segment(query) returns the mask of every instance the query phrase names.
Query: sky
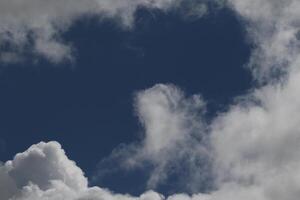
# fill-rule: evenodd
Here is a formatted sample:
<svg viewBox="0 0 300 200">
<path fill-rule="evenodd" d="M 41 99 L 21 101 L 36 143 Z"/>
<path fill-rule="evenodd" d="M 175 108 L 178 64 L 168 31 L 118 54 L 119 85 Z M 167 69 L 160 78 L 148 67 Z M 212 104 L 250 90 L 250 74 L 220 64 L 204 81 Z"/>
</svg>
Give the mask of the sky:
<svg viewBox="0 0 300 200">
<path fill-rule="evenodd" d="M 41 0 L 2 0 L 0 6 L 0 200 L 241 200 L 253 199 L 260 200 L 297 200 L 300 194 L 300 159 L 299 155 L 300 131 L 300 87 L 299 55 L 300 3 L 296 0 L 89 0 L 84 1 L 76 0 L 49 1 Z"/>
</svg>

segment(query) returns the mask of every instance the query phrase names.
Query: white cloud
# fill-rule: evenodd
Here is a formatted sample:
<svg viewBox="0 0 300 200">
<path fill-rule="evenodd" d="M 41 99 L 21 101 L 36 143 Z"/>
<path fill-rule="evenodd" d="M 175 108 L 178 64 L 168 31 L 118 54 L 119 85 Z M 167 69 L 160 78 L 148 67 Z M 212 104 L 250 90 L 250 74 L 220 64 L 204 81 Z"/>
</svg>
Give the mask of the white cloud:
<svg viewBox="0 0 300 200">
<path fill-rule="evenodd" d="M 1 0 L 0 5 L 0 58 L 3 58 L 5 62 L 14 62 L 19 60 L 7 55 L 19 55 L 20 57 L 36 55 L 41 56 L 55 63 L 67 60 L 72 60 L 72 46 L 64 41 L 61 36 L 77 19 L 92 16 L 99 18 L 111 18 L 118 19 L 120 23 L 127 27 L 132 26 L 134 19 L 134 13 L 138 7 L 157 8 L 157 9 L 166 10 L 173 6 L 179 6 L 181 0 L 83 0 L 54 0 L 50 1 L 44 0 L 28 0 L 24 1 L 14 0 Z M 206 12 L 203 8 L 201 12 Z"/>
<path fill-rule="evenodd" d="M 276 74 L 278 70 L 280 71 L 287 72 L 291 62 L 296 59 L 299 54 L 299 39 L 300 17 L 300 2 L 297 0 L 228 0 L 229 4 L 242 18 L 246 25 L 250 38 L 256 46 L 256 48 L 253 53 L 251 64 L 253 68 L 254 77 L 261 81 L 261 80 L 265 81 L 269 79 L 271 74 Z"/>
<path fill-rule="evenodd" d="M 68 159 L 60 145 L 56 142 L 52 142 L 46 143 L 42 142 L 32 146 L 29 149 L 22 153 L 17 154 L 13 160 L 5 163 L 0 169 L 0 196 L 1 200 L 161 200 L 165 199 L 162 195 L 152 191 L 146 192 L 139 197 L 133 197 L 129 195 L 114 194 L 108 190 L 97 187 L 87 187 L 87 179 L 85 178 L 81 169 L 76 166 L 75 162 Z M 175 200 L 176 196 L 169 199 Z"/>
<path fill-rule="evenodd" d="M 202 118 L 205 111 L 205 103 L 199 95 L 194 95 L 188 98 L 182 90 L 173 85 L 168 85 L 158 84 L 153 87 L 143 91 L 137 92 L 135 100 L 135 108 L 141 124 L 144 130 L 141 141 L 133 144 L 122 146 L 113 151 L 109 158 L 104 159 L 99 165 L 99 172 L 96 179 L 107 174 L 107 167 L 111 163 L 119 163 L 113 166 L 119 166 L 121 170 L 132 170 L 145 167 L 151 168 L 150 176 L 147 183 L 148 189 L 153 189 L 167 181 L 170 176 L 177 176 L 178 181 L 173 185 L 191 191 L 199 191 L 199 188 L 208 188 L 211 174 L 209 161 L 210 157 L 208 150 L 208 143 L 205 132 L 206 126 Z M 108 171 L 113 171 L 117 169 L 110 167 Z"/>
<path fill-rule="evenodd" d="M 253 89 L 249 94 L 239 98 L 236 103 L 232 105 L 228 111 L 221 113 L 209 124 L 205 124 L 202 119 L 205 102 L 198 96 L 186 97 L 183 92 L 174 86 L 166 85 L 158 85 L 137 94 L 136 101 L 137 112 L 145 129 L 145 134 L 142 142 L 129 152 L 128 163 L 134 166 L 137 161 L 146 160 L 155 164 L 154 172 L 149 181 L 150 186 L 164 180 L 170 174 L 170 165 L 175 167 L 178 162 L 188 167 L 188 171 L 198 180 L 207 174 L 205 166 L 197 164 L 197 159 L 209 161 L 214 173 L 212 178 L 216 184 L 216 189 L 206 194 L 195 194 L 191 196 L 183 194 L 176 194 L 166 199 L 173 200 L 253 200 L 298 200 L 300 193 L 300 116 L 300 92 L 299 87 L 300 83 L 299 28 L 300 3 L 296 0 L 229 0 L 233 9 L 238 12 L 247 25 L 249 36 L 257 47 L 252 58 L 254 76 L 259 80 L 267 80 L 267 84 Z M 160 194 L 153 192 L 147 192 L 139 197 L 133 197 L 126 195 L 119 195 L 98 187 L 91 188 L 87 187 L 87 180 L 76 164 L 68 159 L 58 143 L 53 142 L 36 144 L 23 153 L 19 154 L 11 161 L 6 162 L 0 169 L 0 198 L 6 200 L 47 200 L 126 200 L 158 200 L 165 199 Z M 129 7 L 122 1 L 116 1 L 112 4 L 107 1 L 89 1 L 86 6 L 70 8 L 71 12 L 63 12 L 59 9 L 61 1 L 56 4 L 32 0 L 41 10 L 35 8 L 36 12 L 45 13 L 44 17 L 35 20 L 36 15 L 31 8 L 13 1 L 6 1 L 0 3 L 9 8 L 18 10 L 20 5 L 24 6 L 24 10 L 15 17 L 9 16 L 10 12 L 3 11 L 1 20 L 6 23 L 1 33 L 7 40 L 17 41 L 26 44 L 27 36 L 22 33 L 19 24 L 30 24 L 25 30 L 37 30 L 50 42 L 57 33 L 64 30 L 64 25 L 70 24 L 74 16 L 93 12 L 98 13 L 99 5 L 104 11 L 113 15 L 120 13 L 124 16 L 129 16 L 124 14 L 135 9 L 137 5 L 149 4 L 147 1 L 130 1 Z M 274 69 L 285 71 L 280 80 L 274 83 L 272 75 Z M 164 3 L 170 1 L 152 1 L 151 6 L 163 7 Z M 192 177 L 187 177 L 185 184 L 200 184 Z M 43 33 L 45 27 L 55 31 L 47 37 Z M 62 22 L 55 25 L 55 16 L 61 16 Z M 53 9 L 54 15 L 47 15 L 49 9 Z M 83 7 L 89 11 L 83 12 Z"/>
<path fill-rule="evenodd" d="M 151 161 L 155 166 L 148 183 L 151 188 L 157 185 L 171 174 L 186 167 L 189 169 L 185 175 L 193 177 L 199 183 L 205 179 L 205 174 L 209 171 L 198 171 L 199 165 L 204 165 L 208 158 L 204 131 L 205 126 L 203 123 L 202 116 L 205 111 L 205 104 L 199 95 L 195 95 L 191 97 L 186 97 L 184 93 L 178 88 L 172 85 L 164 85 L 160 84 L 146 90 L 139 92 L 136 97 L 136 107 L 139 118 L 145 130 L 145 134 L 141 145 L 137 147 L 135 155 L 130 155 L 129 159 L 130 163 L 135 162 L 140 164 L 143 161 Z M 190 171 L 194 172 L 191 174 L 187 173 Z"/>
<path fill-rule="evenodd" d="M 32 0 L 23 1 L 15 0 L 2 0 L 0 3 L 0 45 L 10 46 L 10 51 L 17 52 L 22 55 L 26 49 L 30 49 L 32 54 L 37 54 L 45 57 L 54 62 L 59 62 L 65 59 L 71 59 L 72 48 L 61 39 L 61 33 L 68 30 L 69 26 L 80 17 L 89 16 L 98 16 L 111 17 L 118 16 L 122 19 L 124 23 L 131 24 L 133 13 L 138 6 L 146 6 L 162 8 L 168 4 L 170 0 L 157 0 L 153 1 L 145 0 L 130 0 L 126 1 L 114 0 L 110 1 L 106 0 L 88 0 L 84 1 L 78 0 L 64 0 L 60 1 Z"/>
<path fill-rule="evenodd" d="M 204 145 L 200 142 L 190 146 L 190 130 L 182 128 L 181 123 L 190 122 L 190 119 L 180 118 L 183 112 L 177 112 L 176 106 L 168 108 L 176 102 L 180 102 L 177 93 L 178 89 L 166 88 L 172 95 L 158 95 L 166 93 L 154 89 L 158 86 L 140 94 L 143 104 L 138 104 L 139 112 L 145 127 L 145 137 L 138 155 L 146 149 L 151 152 L 158 152 L 151 161 L 155 163 L 180 162 L 176 156 L 190 148 L 174 148 L 178 140 L 186 147 L 204 147 L 205 151 L 195 151 L 196 157 L 204 156 L 212 159 L 213 175 L 217 190 L 211 191 L 207 198 L 213 200 L 232 200 L 245 199 L 268 200 L 286 199 L 295 200 L 299 198 L 300 192 L 300 158 L 299 154 L 300 134 L 300 119 L 299 115 L 300 107 L 300 94 L 299 90 L 300 80 L 299 20 L 300 2 L 295 0 L 282 1 L 278 0 L 242 0 L 229 0 L 230 5 L 239 15 L 245 23 L 249 36 L 256 48 L 253 53 L 251 63 L 254 77 L 259 81 L 265 81 L 266 85 L 253 88 L 248 94 L 238 98 L 228 111 L 221 113 L 208 125 L 201 121 L 201 116 L 192 114 L 199 108 L 190 109 L 194 112 L 184 112 L 183 116 L 189 116 L 199 125 L 194 128 L 192 132 L 201 135 L 205 134 L 209 135 L 209 145 Z M 168 170 L 161 170 L 159 174 L 160 178 L 168 175 Z M 202 165 L 197 165 L 198 168 L 192 168 L 192 174 L 202 170 Z M 164 155 L 162 149 L 174 149 Z M 185 105 L 175 103 L 175 105 L 180 105 L 180 110 L 185 110 Z M 195 155 L 192 153 L 187 155 L 193 158 Z M 187 196 L 175 196 L 182 199 Z M 148 155 L 142 154 L 145 159 Z M 184 183 L 189 184 L 189 179 Z"/>
<path fill-rule="evenodd" d="M 300 191 L 299 173 L 300 161 L 299 157 L 300 129 L 300 119 L 298 115 L 300 105 L 298 100 L 300 96 L 298 87 L 300 74 L 298 73 L 293 74 L 284 86 L 280 85 L 276 86 L 267 86 L 254 92 L 252 98 L 259 102 L 259 105 L 251 104 L 246 105 L 243 103 L 233 106 L 228 112 L 217 118 L 211 126 L 212 128 L 212 145 L 215 152 L 214 158 L 215 162 L 214 166 L 218 174 L 219 184 L 222 187 L 230 181 L 242 187 L 247 196 L 257 199 L 297 199 Z M 262 197 L 254 197 L 258 195 Z"/>
<path fill-rule="evenodd" d="M 159 85 L 141 92 L 137 97 L 137 106 L 139 115 L 145 127 L 145 135 L 140 146 L 135 147 L 135 151 L 127 152 L 123 149 L 120 153 L 123 159 L 125 154 L 130 162 L 141 163 L 144 159 L 155 164 L 155 168 L 150 179 L 150 183 L 158 183 L 165 180 L 170 174 L 170 169 L 177 165 L 187 166 L 185 173 L 193 175 L 179 180 L 192 187 L 198 184 L 205 184 L 205 180 L 201 182 L 201 178 L 209 176 L 215 183 L 216 189 L 207 194 L 195 194 L 193 198 L 186 195 L 176 195 L 170 199 L 192 199 L 227 200 L 251 199 L 264 200 L 275 200 L 285 199 L 294 200 L 298 199 L 300 192 L 300 158 L 299 154 L 300 148 L 300 118 L 298 114 L 300 110 L 300 92 L 299 88 L 300 80 L 300 71 L 294 69 L 284 83 L 272 84 L 254 90 L 247 95 L 240 98 L 237 104 L 231 106 L 229 110 L 221 114 L 208 125 L 202 122 L 201 115 L 205 105 L 198 96 L 190 98 L 186 97 L 179 89 L 173 86 Z M 203 141 L 194 139 L 205 134 L 209 135 L 209 139 Z M 207 165 L 196 163 L 197 159 L 204 159 Z M 184 162 L 181 157 L 189 158 L 189 162 Z M 208 166 L 213 168 L 213 173 L 205 168 Z M 295 61 L 295 66 L 300 62 Z"/>
<path fill-rule="evenodd" d="M 300 108 L 299 98 L 300 94 L 298 89 L 300 72 L 295 70 L 284 84 L 270 85 L 257 89 L 227 111 L 214 120 L 210 125 L 210 149 L 199 141 L 195 140 L 195 146 L 192 142 L 194 130 L 203 130 L 203 123 L 195 129 L 183 128 L 185 123 L 189 125 L 198 124 L 199 116 L 193 113 L 203 109 L 203 103 L 198 96 L 188 98 L 177 88 L 173 86 L 158 85 L 148 90 L 143 91 L 137 95 L 137 104 L 138 112 L 145 126 L 146 134 L 142 144 L 139 148 L 141 154 L 131 154 L 132 158 L 150 159 L 153 163 L 179 161 L 174 155 L 180 157 L 181 153 L 190 158 L 206 155 L 206 150 L 210 150 L 213 156 L 214 177 L 217 181 L 217 188 L 208 194 L 195 194 L 191 196 L 183 194 L 175 194 L 166 199 L 173 200 L 237 200 L 241 199 L 272 200 L 282 199 L 293 200 L 298 199 L 300 190 L 300 159 L 298 154 L 300 138 L 300 119 L 298 115 Z M 3 164 L 0 171 L 0 189 L 1 199 L 8 200 L 58 200 L 62 199 L 69 200 L 164 200 L 163 196 L 155 192 L 147 192 L 138 197 L 133 197 L 128 195 L 114 194 L 107 190 L 97 187 L 89 188 L 83 173 L 74 162 L 68 159 L 57 142 L 35 144 L 23 153 L 16 155 L 14 159 Z M 191 172 L 196 174 L 203 169 L 201 165 L 190 168 Z M 164 176 L 168 171 L 164 169 L 159 175 Z M 197 147 L 205 147 L 204 151 L 198 151 Z M 179 149 L 175 144 L 179 145 Z"/>
<path fill-rule="evenodd" d="M 267 85 L 256 88 L 230 109 L 216 118 L 210 126 L 211 130 L 210 134 L 214 155 L 214 165 L 218 181 L 219 189 L 216 193 L 226 194 L 230 192 L 234 195 L 239 193 L 228 189 L 227 185 L 234 185 L 247 198 L 267 200 L 287 199 L 291 200 L 298 199 L 300 192 L 299 172 L 300 162 L 299 156 L 300 132 L 300 118 L 298 114 L 300 107 L 299 101 L 300 95 L 299 91 L 300 77 L 299 65 L 300 57 L 299 43 L 298 39 L 300 2 L 291 0 L 285 1 L 277 0 L 273 1 L 263 0 L 248 1 L 230 0 L 234 8 L 244 19 L 249 20 L 248 28 L 250 36 L 257 46 L 251 61 L 257 65 L 253 68 L 254 76 L 259 80 L 267 81 Z M 274 82 L 273 69 L 285 72 L 285 74 L 279 73 Z"/>
<path fill-rule="evenodd" d="M 137 110 L 140 120 L 145 127 L 145 152 L 151 154 L 156 154 L 164 149 L 171 148 L 177 145 L 180 141 L 188 138 L 195 129 L 201 128 L 201 120 L 197 120 L 197 114 L 203 107 L 204 103 L 198 95 L 190 99 L 186 99 L 182 91 L 171 85 L 169 86 L 161 84 L 147 90 L 137 93 L 136 104 Z"/>
</svg>

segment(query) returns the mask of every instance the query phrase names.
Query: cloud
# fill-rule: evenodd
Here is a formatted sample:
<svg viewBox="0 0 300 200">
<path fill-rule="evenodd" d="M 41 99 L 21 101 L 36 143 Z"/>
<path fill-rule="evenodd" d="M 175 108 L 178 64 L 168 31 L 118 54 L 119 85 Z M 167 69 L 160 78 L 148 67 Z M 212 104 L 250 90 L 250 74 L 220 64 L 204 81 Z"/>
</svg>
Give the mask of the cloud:
<svg viewBox="0 0 300 200">
<path fill-rule="evenodd" d="M 116 161 L 121 157 L 122 164 L 130 165 L 136 168 L 135 163 L 139 166 L 145 161 L 153 163 L 154 168 L 149 179 L 148 186 L 152 188 L 164 181 L 176 171 L 184 171 L 184 179 L 177 179 L 182 183 L 181 187 L 187 186 L 193 191 L 202 191 L 200 185 L 206 185 L 210 179 L 215 185 L 206 195 L 197 193 L 192 197 L 185 195 L 177 195 L 168 198 L 181 199 L 194 199 L 225 200 L 252 199 L 263 200 L 298 199 L 300 192 L 300 159 L 299 155 L 300 131 L 300 119 L 298 115 L 300 108 L 300 91 L 298 87 L 300 83 L 300 71 L 294 71 L 284 83 L 273 84 L 258 88 L 239 98 L 237 103 L 231 106 L 228 111 L 221 113 L 209 124 L 205 123 L 202 118 L 205 104 L 199 96 L 186 97 L 182 91 L 171 85 L 157 85 L 147 90 L 140 92 L 137 96 L 137 111 L 145 129 L 145 135 L 139 145 L 130 146 L 130 152 L 126 147 L 117 152 L 117 156 L 112 158 Z M 196 140 L 201 137 L 205 140 Z"/>
<path fill-rule="evenodd" d="M 151 88 L 140 92 L 136 96 L 136 110 L 141 123 L 145 130 L 145 134 L 141 144 L 137 146 L 136 153 L 128 158 L 129 164 L 134 165 L 138 162 L 139 166 L 143 162 L 150 162 L 155 166 L 147 184 L 152 188 L 161 182 L 170 175 L 184 170 L 186 173 L 182 179 L 190 177 L 200 185 L 209 175 L 209 171 L 200 171 L 196 170 L 202 165 L 202 169 L 205 169 L 204 166 L 209 158 L 206 145 L 205 134 L 205 124 L 202 118 L 205 111 L 205 103 L 199 95 L 195 95 L 188 97 L 178 88 L 172 85 L 166 85 L 158 84 Z M 187 183 L 186 187 L 190 187 Z M 193 172 L 191 175 L 189 172 Z"/>
<path fill-rule="evenodd" d="M 248 31 L 249 37 L 255 46 L 251 62 L 254 77 L 265 84 L 251 89 L 248 94 L 237 98 L 235 103 L 226 111 L 220 114 L 209 123 L 205 122 L 205 101 L 198 95 L 187 97 L 183 91 L 172 85 L 158 85 L 136 94 L 136 106 L 137 114 L 145 130 L 142 140 L 137 144 L 130 145 L 118 151 L 117 155 L 126 155 L 123 164 L 133 167 L 142 162 L 150 162 L 153 166 L 153 173 L 148 182 L 149 186 L 154 186 L 167 179 L 170 174 L 184 166 L 187 173 L 195 176 L 189 176 L 179 180 L 191 187 L 200 183 L 202 178 L 208 175 L 214 181 L 215 187 L 204 194 L 198 192 L 191 196 L 184 194 L 175 194 L 166 198 L 153 191 L 146 192 L 139 197 L 112 193 L 108 190 L 97 187 L 89 187 L 83 173 L 74 162 L 68 159 L 58 143 L 54 142 L 35 144 L 23 153 L 16 155 L 14 159 L 3 164 L 0 169 L 0 198 L 6 200 L 60 200 L 126 200 L 160 200 L 164 199 L 175 200 L 283 200 L 298 200 L 300 193 L 300 159 L 299 155 L 300 131 L 300 119 L 299 115 L 300 107 L 300 82 L 299 19 L 300 3 L 296 0 L 228 0 L 229 5 L 239 14 Z M 62 12 L 51 4 L 50 8 L 57 12 L 55 16 L 63 16 L 61 24 L 55 24 L 51 15 L 40 18 L 36 22 L 32 16 L 37 16 L 28 11 L 25 21 L 30 20 L 30 29 L 35 28 L 43 34 L 47 27 L 55 32 L 45 39 L 55 36 L 58 31 L 64 31 L 62 24 L 67 25 L 71 23 L 74 15 L 67 12 Z M 120 10 L 123 17 L 124 11 L 130 11 L 138 5 L 136 1 L 132 1 L 129 7 L 121 1 L 116 1 L 113 5 L 107 1 L 91 2 L 85 3 L 95 5 L 101 4 L 100 8 L 112 16 Z M 27 42 L 27 37 L 17 31 L 12 32 L 3 32 L 7 40 Z M 88 7 L 88 13 L 93 12 L 97 13 L 98 6 L 82 6 L 77 13 L 82 14 L 82 9 Z M 171 1 L 153 1 L 150 5 L 161 8 Z M 15 9 L 14 1 L 4 2 Z M 51 26 L 32 26 L 41 24 L 46 25 L 45 21 L 50 22 Z M 43 2 L 41 5 L 46 9 L 49 3 Z M 10 14 L 4 14 L 1 20 L 5 20 Z M 11 22 L 7 26 L 11 23 L 21 23 L 17 18 Z M 151 2 L 139 1 L 147 5 Z M 32 8 L 24 6 L 25 11 Z M 43 10 L 36 9 L 39 13 Z M 72 12 L 77 9 L 71 8 Z"/>
<path fill-rule="evenodd" d="M 255 47 L 250 65 L 252 66 L 254 77 L 258 80 L 263 82 L 268 81 L 271 76 L 278 78 L 278 74 L 288 73 L 290 63 L 297 59 L 300 50 L 299 45 L 300 12 L 300 2 L 297 0 L 228 0 L 228 4 L 232 9 L 238 13 L 245 25 L 248 32 L 249 38 L 253 43 Z"/>
<path fill-rule="evenodd" d="M 200 121 L 204 104 L 199 96 L 186 97 L 182 91 L 171 85 L 158 85 L 137 94 L 137 110 L 145 128 L 145 136 L 138 148 L 140 154 L 135 152 L 131 155 L 133 159 L 147 159 L 159 166 L 161 162 L 166 162 L 162 166 L 181 161 L 180 153 L 189 158 L 206 156 L 208 150 L 213 157 L 212 165 L 216 188 L 206 194 L 196 193 L 191 196 L 184 194 L 177 194 L 167 197 L 152 191 L 146 192 L 139 197 L 133 197 L 128 195 L 116 194 L 106 189 L 98 187 L 88 187 L 87 180 L 80 168 L 76 166 L 75 162 L 69 160 L 60 146 L 57 142 L 41 143 L 32 146 L 24 152 L 16 155 L 14 159 L 3 164 L 0 169 L 0 191 L 1 199 L 8 200 L 57 200 L 61 199 L 68 200 L 161 200 L 237 200 L 241 199 L 272 200 L 283 199 L 294 200 L 298 199 L 300 190 L 300 172 L 299 145 L 300 119 L 298 115 L 300 108 L 298 87 L 300 78 L 300 71 L 291 74 L 289 78 L 284 84 L 268 85 L 257 89 L 250 93 L 227 111 L 221 114 L 203 129 L 204 124 Z M 193 136 L 204 132 L 199 130 L 207 130 L 209 146 L 205 145 L 199 140 Z M 195 168 L 189 168 L 190 172 L 196 175 L 203 170 L 203 165 L 196 165 Z M 162 170 L 158 175 L 162 176 L 169 170 Z M 190 162 L 182 164 L 189 166 Z M 190 183 L 188 178 L 185 183 Z"/>
<path fill-rule="evenodd" d="M 300 192 L 300 161 L 299 157 L 300 131 L 299 102 L 300 94 L 299 90 L 300 80 L 299 20 L 300 2 L 295 0 L 282 1 L 278 0 L 273 1 L 265 0 L 228 0 L 228 5 L 237 13 L 247 30 L 248 37 L 255 46 L 250 63 L 254 78 L 261 84 L 251 89 L 247 94 L 237 98 L 234 104 L 226 111 L 220 114 L 207 125 L 203 120 L 204 116 L 199 110 L 205 110 L 205 101 L 201 99 L 200 107 L 194 106 L 200 104 L 190 101 L 190 97 L 178 98 L 178 89 L 174 89 L 173 86 L 160 85 L 140 93 L 137 103 L 138 112 L 145 129 L 145 135 L 142 141 L 137 154 L 153 163 L 159 171 L 159 177 L 163 182 L 169 175 L 169 168 L 163 166 L 176 163 L 182 163 L 180 156 L 182 152 L 189 152 L 183 157 L 196 158 L 206 158 L 205 160 L 212 169 L 210 177 L 214 182 L 214 188 L 204 197 L 200 194 L 201 198 L 207 198 L 213 200 L 235 200 L 242 199 L 271 200 L 284 199 L 295 200 L 299 198 Z M 189 168 L 191 174 L 203 171 L 205 175 L 208 171 L 199 164 L 194 168 Z M 195 140 L 195 135 L 206 137 L 204 145 L 201 141 Z M 192 197 L 187 197 L 183 194 L 175 198 L 198 198 L 197 193 Z M 194 185 L 192 179 L 187 178 L 184 183 Z M 199 147 L 205 150 L 191 152 L 189 150 Z M 185 123 L 192 129 L 182 128 Z M 132 158 L 136 159 L 136 153 L 131 153 Z M 173 147 L 179 143 L 181 144 L 180 148 Z M 184 163 L 188 167 L 192 163 Z M 182 101 L 191 102 L 181 104 Z M 194 128 L 191 124 L 198 124 Z M 170 152 L 164 150 L 171 148 Z M 151 152 L 145 155 L 145 151 Z M 180 116 L 190 116 L 186 118 Z M 191 141 L 195 142 L 194 146 Z"/>
<path fill-rule="evenodd" d="M 81 169 L 76 166 L 75 162 L 68 159 L 60 145 L 56 142 L 52 142 L 46 143 L 42 142 L 32 146 L 29 149 L 22 153 L 17 154 L 13 160 L 5 163 L 0 169 L 0 196 L 1 200 L 73 200 L 161 200 L 165 199 L 162 195 L 152 191 L 146 192 L 139 197 L 133 197 L 129 195 L 114 194 L 108 190 L 97 187 L 87 187 L 87 179 L 85 178 Z M 174 196 L 169 198 L 174 200 L 178 197 Z"/>
<path fill-rule="evenodd" d="M 148 188 L 153 189 L 167 181 L 169 177 L 174 176 L 178 179 L 174 185 L 188 191 L 199 191 L 199 188 L 210 188 L 209 181 L 211 177 L 208 147 L 208 143 L 205 131 L 206 125 L 204 121 L 203 116 L 206 110 L 204 100 L 198 95 L 194 95 L 190 97 L 186 96 L 183 91 L 173 85 L 158 84 L 153 87 L 137 93 L 135 99 L 135 105 L 136 113 L 144 130 L 141 141 L 128 145 L 124 145 L 114 150 L 110 157 L 103 160 L 99 165 L 98 179 L 107 174 L 107 167 L 114 163 L 113 166 L 120 166 L 120 170 L 110 167 L 108 171 L 121 170 L 134 170 L 140 168 L 148 168 L 151 170 L 147 184 Z"/>
<path fill-rule="evenodd" d="M 156 0 L 152 1 L 146 0 L 129 0 L 125 1 L 115 0 L 111 1 L 105 0 L 89 0 L 85 1 L 77 0 L 48 1 L 42 0 L 29 0 L 25 1 L 11 0 L 4 0 L 0 2 L 0 45 L 3 46 L 3 49 L 12 53 L 24 54 L 29 49 L 31 54 L 36 54 L 44 57 L 53 62 L 60 62 L 60 61 L 72 59 L 72 47 L 61 39 L 61 34 L 67 30 L 71 26 L 73 22 L 80 18 L 87 16 L 120 17 L 124 24 L 128 25 L 132 23 L 133 14 L 137 7 L 141 6 L 166 9 L 171 1 L 172 0 Z"/>
<path fill-rule="evenodd" d="M 300 162 L 299 158 L 300 128 L 300 120 L 298 113 L 300 106 L 298 100 L 300 95 L 298 87 L 300 75 L 297 71 L 283 86 L 279 84 L 276 86 L 267 86 L 257 90 L 249 97 L 250 101 L 233 106 L 230 110 L 217 118 L 211 125 L 211 141 L 214 152 L 214 165 L 219 180 L 218 185 L 222 187 L 228 183 L 232 183 L 236 184 L 244 190 L 246 195 L 256 199 L 297 199 L 300 191 L 299 172 Z M 258 101 L 259 104 L 253 103 Z M 257 195 L 262 197 L 255 197 Z"/>
<path fill-rule="evenodd" d="M 163 10 L 167 10 L 172 7 L 181 7 L 181 0 L 84 0 L 56 0 L 52 1 L 40 0 L 28 0 L 24 1 L 14 0 L 2 0 L 0 4 L 0 58 L 5 62 L 17 62 L 20 58 L 38 56 L 43 57 L 54 63 L 73 60 L 72 52 L 74 51 L 73 46 L 62 39 L 62 34 L 67 31 L 76 20 L 88 17 L 95 17 L 100 19 L 109 18 L 117 20 L 124 26 L 129 27 L 133 25 L 134 17 L 134 12 L 140 7 L 159 9 Z M 203 7 L 201 12 L 206 12 Z M 193 5 L 197 2 L 193 1 Z M 190 6 L 191 9 L 195 6 Z"/>
<path fill-rule="evenodd" d="M 224 195 L 232 193 L 234 195 L 242 193 L 243 199 L 247 198 L 267 200 L 272 199 L 297 199 L 300 193 L 299 172 L 300 162 L 299 158 L 300 128 L 300 118 L 297 113 L 300 108 L 299 100 L 300 96 L 299 90 L 300 76 L 299 66 L 300 56 L 298 33 L 299 29 L 299 20 L 300 2 L 291 0 L 285 1 L 277 0 L 273 1 L 263 0 L 248 1 L 230 0 L 232 6 L 246 22 L 249 36 L 256 46 L 251 61 L 254 77 L 266 85 L 254 88 L 227 111 L 219 115 L 210 125 L 211 144 L 214 158 L 214 166 L 219 190 L 213 193 L 213 197 L 219 193 Z M 237 189 L 232 191 L 232 187 Z"/>
</svg>

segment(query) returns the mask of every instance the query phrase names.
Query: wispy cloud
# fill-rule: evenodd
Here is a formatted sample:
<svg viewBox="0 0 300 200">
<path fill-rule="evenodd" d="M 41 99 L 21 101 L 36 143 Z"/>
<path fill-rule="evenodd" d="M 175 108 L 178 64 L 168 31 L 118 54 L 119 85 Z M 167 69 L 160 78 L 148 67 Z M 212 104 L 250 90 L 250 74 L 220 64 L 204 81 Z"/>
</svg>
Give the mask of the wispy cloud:
<svg viewBox="0 0 300 200">
<path fill-rule="evenodd" d="M 110 18 L 118 21 L 121 26 L 128 27 L 133 26 L 135 11 L 140 7 L 159 9 L 165 11 L 172 7 L 179 7 L 181 0 L 87 0 L 83 1 L 79 0 L 63 0 L 59 1 L 29 0 L 25 1 L 13 0 L 1 0 L 0 5 L 0 58 L 6 62 L 14 62 L 18 61 L 17 55 L 20 57 L 29 56 L 40 56 L 45 58 L 54 63 L 70 60 L 74 59 L 72 55 L 73 49 L 72 45 L 63 40 L 62 34 L 67 31 L 74 22 L 78 19 L 86 17 L 95 17 L 101 19 L 106 18 Z M 205 12 L 203 8 L 202 11 Z"/>
<path fill-rule="evenodd" d="M 199 95 L 188 97 L 178 88 L 173 85 L 168 85 L 158 84 L 151 88 L 137 93 L 135 100 L 135 108 L 141 124 L 145 130 L 140 142 L 118 148 L 107 158 L 102 161 L 99 166 L 99 176 L 103 175 L 102 171 L 111 163 L 119 163 L 114 166 L 120 166 L 121 170 L 129 170 L 146 167 L 151 168 L 150 176 L 147 183 L 148 187 L 152 189 L 164 182 L 171 176 L 178 175 L 178 184 L 186 182 L 179 186 L 191 191 L 197 190 L 207 184 L 210 177 L 210 167 L 208 147 L 208 143 L 205 131 L 206 126 L 202 118 L 205 111 L 205 103 Z M 189 179 L 189 183 L 187 183 L 187 179 Z"/>
</svg>

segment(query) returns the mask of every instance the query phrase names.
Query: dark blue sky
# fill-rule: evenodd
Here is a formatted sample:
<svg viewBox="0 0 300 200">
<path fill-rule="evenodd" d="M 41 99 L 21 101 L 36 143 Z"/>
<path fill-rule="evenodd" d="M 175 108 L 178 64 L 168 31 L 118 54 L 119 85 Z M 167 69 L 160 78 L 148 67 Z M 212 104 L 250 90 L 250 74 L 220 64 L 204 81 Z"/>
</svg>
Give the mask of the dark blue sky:
<svg viewBox="0 0 300 200">
<path fill-rule="evenodd" d="M 182 88 L 188 94 L 200 93 L 209 103 L 208 117 L 225 108 L 234 97 L 247 91 L 252 84 L 250 73 L 243 66 L 249 59 L 250 48 L 246 41 L 243 27 L 231 11 L 225 9 L 219 10 L 200 19 L 192 18 L 188 19 L 175 12 L 164 13 L 157 11 L 139 9 L 136 14 L 136 24 L 132 30 L 121 29 L 117 24 L 109 20 L 100 22 L 93 18 L 83 19 L 78 22 L 64 35 L 64 39 L 72 43 L 76 50 L 74 63 L 53 64 L 40 59 L 37 63 L 30 61 L 13 65 L 0 64 L 0 131 L 0 160 L 4 161 L 12 158 L 15 153 L 23 151 L 32 144 L 41 141 L 57 140 L 62 144 L 69 157 L 77 163 L 89 177 L 93 176 L 97 168 L 97 163 L 121 143 L 128 143 L 138 140 L 141 129 L 133 109 L 133 96 L 136 91 L 148 88 L 157 83 L 172 83 Z M 122 176 L 119 181 L 112 181 L 114 177 L 94 182 L 118 192 L 138 193 L 143 190 L 136 172 L 130 175 Z M 167 186 L 158 190 L 166 192 L 173 190 L 172 186 Z"/>
</svg>

